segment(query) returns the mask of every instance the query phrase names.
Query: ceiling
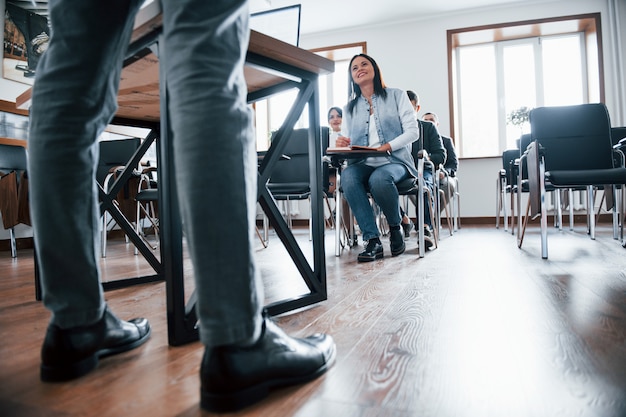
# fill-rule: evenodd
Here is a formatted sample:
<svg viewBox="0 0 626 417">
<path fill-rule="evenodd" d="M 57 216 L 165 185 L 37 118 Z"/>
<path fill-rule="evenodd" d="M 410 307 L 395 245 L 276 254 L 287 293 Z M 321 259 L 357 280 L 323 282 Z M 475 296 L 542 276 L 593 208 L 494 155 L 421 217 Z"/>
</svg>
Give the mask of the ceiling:
<svg viewBox="0 0 626 417">
<path fill-rule="evenodd" d="M 468 9 L 496 7 L 513 3 L 530 3 L 526 0 L 383 0 L 250 0 L 251 12 L 257 12 L 299 4 L 301 5 L 301 22 L 300 33 L 303 35 L 332 30 L 378 24 L 397 21 L 421 19 L 428 16 L 459 12 Z M 47 16 L 47 10 L 48 0 L 6 0 L 12 3 L 41 15 Z"/>
</svg>

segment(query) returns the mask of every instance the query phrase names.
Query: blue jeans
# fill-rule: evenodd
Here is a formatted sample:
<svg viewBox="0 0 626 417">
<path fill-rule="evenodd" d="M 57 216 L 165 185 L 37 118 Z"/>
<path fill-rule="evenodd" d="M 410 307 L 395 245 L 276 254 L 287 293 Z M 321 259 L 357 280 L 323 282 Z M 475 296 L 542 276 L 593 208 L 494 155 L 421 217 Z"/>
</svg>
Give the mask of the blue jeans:
<svg viewBox="0 0 626 417">
<path fill-rule="evenodd" d="M 247 0 L 163 0 L 163 36 L 159 46 L 159 57 L 167 75 L 168 111 L 180 208 L 193 267 L 198 297 L 197 306 L 201 341 L 208 346 L 236 343 L 260 334 L 264 296 L 254 257 L 254 233 L 257 187 L 256 152 L 243 69 L 249 34 Z M 33 93 L 29 145 L 30 192 L 35 242 L 41 274 L 44 304 L 52 313 L 51 322 L 63 328 L 85 325 L 95 322 L 102 316 L 105 303 L 100 283 L 99 258 L 100 217 L 95 178 L 98 155 L 97 139 L 116 112 L 120 73 L 136 13 L 143 0 L 78 1 L 50 0 L 49 7 L 53 30 L 49 47 L 39 63 Z"/>
<path fill-rule="evenodd" d="M 349 165 L 344 169 L 341 175 L 341 186 L 346 199 L 350 206 L 361 230 L 363 240 L 368 240 L 381 236 L 376 223 L 375 214 L 368 197 L 368 191 L 376 203 L 384 213 L 390 227 L 399 226 L 401 221 L 398 189 L 395 184 L 409 177 L 409 172 L 404 165 L 397 163 L 389 163 L 376 168 L 360 163 Z"/>
</svg>

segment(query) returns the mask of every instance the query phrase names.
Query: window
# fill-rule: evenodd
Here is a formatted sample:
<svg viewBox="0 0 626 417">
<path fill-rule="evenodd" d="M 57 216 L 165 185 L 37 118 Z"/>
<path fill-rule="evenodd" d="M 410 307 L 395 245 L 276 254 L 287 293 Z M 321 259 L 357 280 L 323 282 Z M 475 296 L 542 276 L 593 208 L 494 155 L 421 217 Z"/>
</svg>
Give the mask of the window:
<svg viewBox="0 0 626 417">
<path fill-rule="evenodd" d="M 525 107 L 568 105 L 602 101 L 604 96 L 603 81 L 600 77 L 601 59 L 600 18 L 598 14 L 527 22 L 522 22 L 486 27 L 462 29 L 448 32 L 448 42 L 450 62 L 452 132 L 458 143 L 459 154 L 463 157 L 478 157 L 499 156 L 504 150 L 517 147 L 516 141 L 522 134 L 531 131 L 527 122 L 516 126 L 507 122 L 511 113 Z"/>
<path fill-rule="evenodd" d="M 366 52 L 366 43 L 357 43 L 310 50 L 335 62 L 335 73 L 319 77 L 320 124 L 327 126 L 326 115 L 329 108 L 335 106 L 343 107 L 347 103 L 348 91 L 348 67 L 350 59 L 357 54 Z M 265 100 L 254 103 L 257 146 L 258 151 L 267 150 L 272 132 L 277 130 L 282 124 L 298 93 L 296 88 L 273 96 Z M 296 124 L 296 128 L 308 128 L 308 114 L 306 107 L 301 117 Z"/>
</svg>

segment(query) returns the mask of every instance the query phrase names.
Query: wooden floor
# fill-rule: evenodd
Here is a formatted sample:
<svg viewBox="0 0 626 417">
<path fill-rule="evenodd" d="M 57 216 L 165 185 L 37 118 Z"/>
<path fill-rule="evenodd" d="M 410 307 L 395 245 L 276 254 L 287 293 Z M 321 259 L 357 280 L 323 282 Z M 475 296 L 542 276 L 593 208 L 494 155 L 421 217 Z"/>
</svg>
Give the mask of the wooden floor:
<svg viewBox="0 0 626 417">
<path fill-rule="evenodd" d="M 442 238 L 439 248 L 418 259 L 414 234 L 404 255 L 367 264 L 356 263 L 357 248 L 334 257 L 333 234 L 329 230 L 326 244 L 329 299 L 314 307 L 276 319 L 282 327 L 295 336 L 320 331 L 334 335 L 338 348 L 337 363 L 326 375 L 309 384 L 277 391 L 264 401 L 236 415 L 247 416 L 395 417 L 422 416 L 530 417 L 563 416 L 626 417 L 626 250 L 612 238 L 607 226 L 601 227 L 596 241 L 591 241 L 580 224 L 574 232 L 550 230 L 550 260 L 541 260 L 538 229 L 531 228 L 520 251 L 513 236 L 491 226 L 465 227 L 455 235 Z M 47 385 L 39 381 L 39 351 L 50 314 L 34 299 L 32 251 L 22 250 L 14 261 L 7 252 L 0 252 L 0 416 L 13 416 L 144 416 L 148 417 L 209 415 L 199 410 L 199 365 L 203 349 L 198 342 L 174 348 L 167 345 L 164 283 L 146 284 L 105 293 L 115 313 L 124 318 L 146 316 L 154 328 L 151 340 L 139 349 L 103 360 L 96 371 L 73 382 Z M 267 250 L 259 246 L 257 253 L 270 300 L 303 290 L 295 271 L 288 261 L 277 237 L 273 237 Z M 105 280 L 145 273 L 146 264 L 121 240 L 109 242 L 107 258 L 102 262 Z M 309 251 L 306 230 L 297 232 L 300 243 Z"/>
</svg>

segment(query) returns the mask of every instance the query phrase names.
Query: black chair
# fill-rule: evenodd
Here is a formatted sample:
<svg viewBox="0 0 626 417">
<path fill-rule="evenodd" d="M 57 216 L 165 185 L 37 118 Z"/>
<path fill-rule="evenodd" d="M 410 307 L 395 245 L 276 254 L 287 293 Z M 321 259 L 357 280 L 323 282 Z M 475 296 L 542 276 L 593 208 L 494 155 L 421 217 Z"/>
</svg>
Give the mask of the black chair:
<svg viewBox="0 0 626 417">
<path fill-rule="evenodd" d="M 446 222 L 451 236 L 461 228 L 460 203 L 460 196 L 458 176 L 457 173 L 448 172 L 444 167 L 440 166 L 438 176 L 444 176 L 446 185 L 442 188 L 440 179 L 438 182 L 439 188 L 439 203 L 438 228 L 441 229 L 442 220 L 441 219 L 441 211 L 445 212 L 446 216 Z"/>
<path fill-rule="evenodd" d="M 496 228 L 499 229 L 500 225 L 500 216 L 503 220 L 504 231 L 508 231 L 509 223 L 509 217 L 511 228 L 513 228 L 514 208 L 514 195 L 517 185 L 516 183 L 517 179 L 514 173 L 514 169 L 515 161 L 520 158 L 520 149 L 510 149 L 504 151 L 502 155 L 502 169 L 499 170 L 497 179 L 496 190 Z M 507 210 L 507 195 L 510 195 L 509 204 Z"/>
<path fill-rule="evenodd" d="M 3 227 L 9 230 L 11 254 L 13 258 L 17 258 L 17 247 L 14 227 L 21 223 L 30 225 L 30 217 L 28 204 L 27 187 L 27 152 L 25 147 L 17 145 L 0 144 L 0 212 L 2 216 L 3 223 Z"/>
<path fill-rule="evenodd" d="M 125 167 L 132 158 L 139 148 L 141 144 L 141 138 L 131 138 L 127 139 L 108 140 L 99 142 L 99 159 L 96 171 L 96 180 L 101 185 L 105 192 L 109 192 L 115 182 L 118 175 Z M 141 178 L 141 173 L 136 170 L 118 194 L 116 200 L 118 206 L 126 218 L 132 223 L 136 223 L 136 203 L 135 198 Z M 107 232 L 115 226 L 114 221 L 109 216 L 107 212 L 104 212 L 102 220 L 101 249 L 101 256 L 106 258 Z"/>
<path fill-rule="evenodd" d="M 616 167 L 614 157 L 609 114 L 604 104 L 584 104 L 574 106 L 544 107 L 533 109 L 530 114 L 531 132 L 533 141 L 529 147 L 525 157 L 528 162 L 529 186 L 529 200 L 522 231 L 517 245 L 521 248 L 526 227 L 529 218 L 541 217 L 541 250 L 542 258 L 547 259 L 547 214 L 545 201 L 546 185 L 550 185 L 556 189 L 567 189 L 585 186 L 587 190 L 588 208 L 593 208 L 593 187 L 601 185 L 612 186 L 626 184 L 626 167 Z M 595 222 L 593 214 L 588 220 L 589 234 L 595 240 Z"/>
<path fill-rule="evenodd" d="M 148 175 L 144 172 L 141 177 L 135 199 L 137 209 L 136 214 L 136 233 L 143 239 L 146 244 L 156 250 L 159 240 L 159 221 L 157 209 L 158 197 L 158 190 L 150 179 Z M 151 243 L 147 237 L 142 219 L 148 220 L 148 227 L 155 236 L 155 242 Z M 135 255 L 138 255 L 138 249 L 135 247 Z"/>
<path fill-rule="evenodd" d="M 424 194 L 429 205 L 429 209 L 430 221 L 433 226 L 432 230 L 435 247 L 438 248 L 440 216 L 439 203 L 438 172 L 435 168 L 434 164 L 427 159 L 428 152 L 422 148 L 423 144 L 423 140 L 417 140 L 411 144 L 411 153 L 418 172 L 418 180 L 408 179 L 397 184 L 398 190 L 400 195 L 408 196 L 412 201 L 416 208 L 417 220 L 416 225 L 418 236 L 419 256 L 424 258 L 425 252 L 425 239 L 424 235 L 425 215 Z M 432 177 L 433 189 L 427 186 L 424 179 L 424 174 L 425 170 L 430 170 Z M 424 136 L 422 124 L 419 123 L 420 137 Z M 405 212 L 408 212 L 408 207 L 405 203 Z M 414 184 L 410 183 L 414 180 Z"/>
<path fill-rule="evenodd" d="M 276 201 L 284 201 L 283 208 L 286 215 L 289 228 L 292 228 L 291 201 L 310 200 L 311 193 L 309 167 L 309 152 L 308 148 L 309 134 L 308 129 L 295 129 L 287 139 L 285 147 L 282 152 L 283 156 L 277 162 L 268 183 L 268 189 Z M 311 220 L 308 225 L 311 226 Z"/>
<path fill-rule="evenodd" d="M 616 152 L 616 157 L 615 164 L 618 166 L 626 166 L 626 127 L 611 127 L 611 134 L 613 147 Z M 619 239 L 626 248 L 626 243 L 623 238 L 624 222 L 624 218 L 626 214 L 626 193 L 622 190 L 622 198 L 612 203 L 614 204 L 618 203 L 619 205 L 614 212 L 616 211 L 619 213 L 617 221 L 619 225 Z M 611 202 L 607 198 L 607 209 L 610 209 L 612 206 Z M 610 196 L 610 193 L 605 195 Z"/>
</svg>

